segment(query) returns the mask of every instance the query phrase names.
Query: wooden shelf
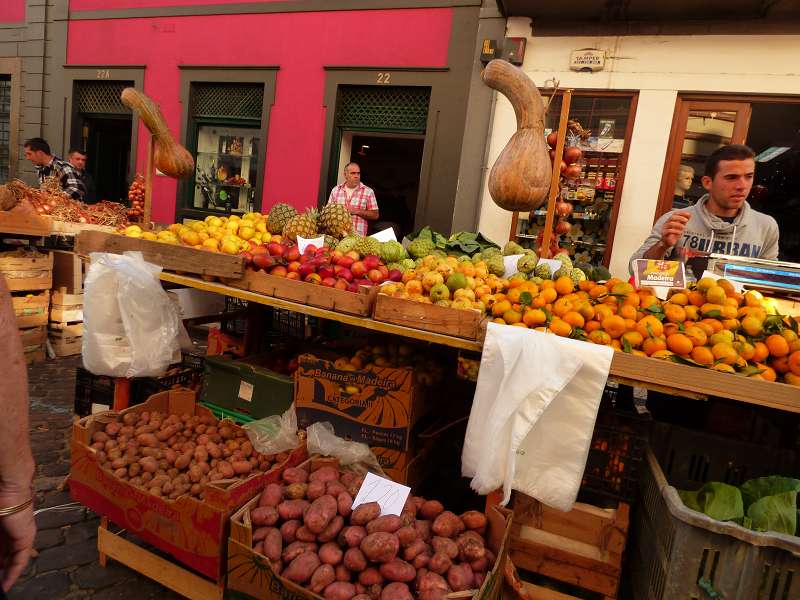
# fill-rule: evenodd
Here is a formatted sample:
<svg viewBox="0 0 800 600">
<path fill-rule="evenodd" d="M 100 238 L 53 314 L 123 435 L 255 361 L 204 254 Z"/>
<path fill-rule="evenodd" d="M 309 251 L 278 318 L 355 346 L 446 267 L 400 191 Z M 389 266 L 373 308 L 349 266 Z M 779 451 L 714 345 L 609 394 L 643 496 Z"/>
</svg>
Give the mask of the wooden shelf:
<svg viewBox="0 0 800 600">
<path fill-rule="evenodd" d="M 652 390 L 697 399 L 704 399 L 711 395 L 790 412 L 800 413 L 800 388 L 786 384 L 769 382 L 666 361 L 615 352 L 610 371 L 611 380 Z M 370 318 L 349 315 L 268 296 L 192 277 L 162 271 L 161 277 L 163 281 L 234 297 L 253 302 L 384 333 L 396 335 L 470 351 L 481 352 L 483 343 L 465 339 L 377 321 Z"/>
</svg>

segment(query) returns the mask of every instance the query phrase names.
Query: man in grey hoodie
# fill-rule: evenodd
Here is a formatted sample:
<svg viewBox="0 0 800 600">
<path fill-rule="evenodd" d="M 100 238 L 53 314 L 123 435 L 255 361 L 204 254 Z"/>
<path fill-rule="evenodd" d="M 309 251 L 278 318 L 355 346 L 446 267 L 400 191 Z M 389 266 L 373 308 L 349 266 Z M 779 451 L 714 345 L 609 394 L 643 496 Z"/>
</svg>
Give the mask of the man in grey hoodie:
<svg viewBox="0 0 800 600">
<path fill-rule="evenodd" d="M 746 200 L 753 183 L 755 167 L 755 155 L 752 149 L 744 145 L 725 145 L 714 151 L 706 162 L 702 184 L 708 193 L 701 197 L 696 204 L 684 209 L 670 211 L 658 219 L 646 241 L 631 257 L 631 270 L 633 260 L 642 258 L 653 259 L 685 260 L 694 256 L 715 253 L 774 260 L 778 258 L 779 243 L 779 231 L 777 223 L 773 218 L 752 209 Z"/>
</svg>

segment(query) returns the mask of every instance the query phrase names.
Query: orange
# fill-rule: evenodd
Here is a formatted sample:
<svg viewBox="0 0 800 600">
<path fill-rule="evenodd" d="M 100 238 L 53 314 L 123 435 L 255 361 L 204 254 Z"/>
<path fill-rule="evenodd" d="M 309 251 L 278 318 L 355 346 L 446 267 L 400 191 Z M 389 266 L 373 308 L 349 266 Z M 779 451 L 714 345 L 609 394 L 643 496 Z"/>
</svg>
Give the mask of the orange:
<svg viewBox="0 0 800 600">
<path fill-rule="evenodd" d="M 717 286 L 721 287 L 729 297 L 730 297 L 737 293 L 733 285 L 729 280 L 723 279 L 718 279 L 716 282 Z"/>
<path fill-rule="evenodd" d="M 644 339 L 642 346 L 643 351 L 649 356 L 653 354 L 658 351 L 663 351 L 667 349 L 666 340 L 662 337 L 649 337 Z"/>
<path fill-rule="evenodd" d="M 551 303 L 555 301 L 558 297 L 558 293 L 555 288 L 547 287 L 540 292 L 539 297 L 541 297 L 545 303 Z"/>
<path fill-rule="evenodd" d="M 718 363 L 710 367 L 714 370 L 719 371 L 727 373 L 736 373 L 735 369 L 730 365 L 725 363 Z M 759 377 L 758 375 L 753 377 Z"/>
<path fill-rule="evenodd" d="M 709 289 L 717 285 L 717 280 L 710 277 L 704 277 L 697 281 L 696 286 L 697 290 L 705 293 Z"/>
<path fill-rule="evenodd" d="M 791 372 L 796 375 L 800 377 L 800 350 L 791 353 L 788 358 L 788 365 Z"/>
<path fill-rule="evenodd" d="M 587 300 L 582 300 L 575 304 L 575 309 L 582 315 L 585 320 L 590 320 L 595 317 L 596 310 Z"/>
<path fill-rule="evenodd" d="M 671 302 L 665 304 L 663 306 L 666 319 L 670 322 L 675 323 L 682 323 L 687 319 L 686 312 L 682 306 Z"/>
<path fill-rule="evenodd" d="M 573 304 L 567 297 L 562 297 L 555 301 L 553 307 L 553 314 L 562 317 L 569 312 L 573 311 Z"/>
<path fill-rule="evenodd" d="M 689 302 L 689 298 L 687 293 L 683 292 L 678 292 L 669 297 L 669 302 L 675 304 L 682 306 L 686 306 Z"/>
<path fill-rule="evenodd" d="M 568 337 L 572 332 L 572 327 L 567 323 L 561 319 L 554 318 L 551 322 L 548 328 L 549 330 L 557 335 L 564 337 Z"/>
<path fill-rule="evenodd" d="M 769 350 L 765 343 L 759 341 L 754 343 L 754 355 L 752 360 L 757 363 L 764 362 L 769 356 Z"/>
<path fill-rule="evenodd" d="M 612 339 L 610 345 L 615 351 L 620 351 L 622 350 L 622 346 L 619 339 Z"/>
<path fill-rule="evenodd" d="M 591 332 L 588 336 L 589 340 L 596 344 L 605 345 L 609 345 L 611 342 L 611 338 L 607 332 L 598 329 Z"/>
<path fill-rule="evenodd" d="M 748 342 L 744 341 L 745 342 L 735 342 L 734 347 L 742 358 L 746 361 L 749 361 L 754 359 L 756 351 L 754 345 Z"/>
<path fill-rule="evenodd" d="M 595 309 L 595 319 L 601 322 L 606 318 L 615 314 L 613 310 L 608 306 L 604 304 L 601 304 L 594 307 Z"/>
<path fill-rule="evenodd" d="M 495 317 L 499 317 L 512 308 L 511 302 L 505 299 L 494 302 L 492 306 L 492 315 Z"/>
<path fill-rule="evenodd" d="M 524 323 L 520 322 L 516 322 L 516 323 L 511 324 L 511 326 L 515 326 L 524 328 L 528 328 L 527 327 Z"/>
<path fill-rule="evenodd" d="M 522 291 L 521 287 L 513 287 L 508 291 L 507 296 L 508 300 L 512 303 L 520 303 L 520 298 Z M 513 280 L 514 282 L 519 281 L 517 280 Z"/>
<path fill-rule="evenodd" d="M 642 298 L 640 305 L 640 309 L 646 309 L 658 305 L 660 301 L 656 296 L 652 295 L 647 295 Z"/>
<path fill-rule="evenodd" d="M 501 318 L 498 317 L 493 319 L 492 320 L 493 323 L 501 324 L 505 325 L 506 324 L 504 320 Z"/>
<path fill-rule="evenodd" d="M 596 285 L 589 290 L 589 296 L 593 299 L 597 299 L 606 296 L 608 293 L 608 289 L 603 285 Z"/>
<path fill-rule="evenodd" d="M 765 342 L 769 351 L 771 356 L 778 357 L 786 356 L 789 352 L 789 344 L 785 338 L 778 334 L 773 334 L 766 338 Z"/>
<path fill-rule="evenodd" d="M 626 326 L 626 331 L 636 331 L 637 327 L 637 323 L 636 320 L 632 319 L 624 319 Z"/>
<path fill-rule="evenodd" d="M 675 333 L 668 335 L 666 341 L 668 350 L 680 355 L 686 355 L 690 354 L 693 348 L 693 343 L 686 335 L 679 333 Z"/>
<path fill-rule="evenodd" d="M 584 330 L 585 330 L 587 334 L 593 331 L 601 329 L 601 322 L 594 320 L 589 320 L 585 322 Z"/>
<path fill-rule="evenodd" d="M 523 316 L 523 323 L 529 327 L 533 327 L 544 324 L 547 319 L 547 317 L 544 311 L 540 309 L 530 309 L 526 310 Z"/>
<path fill-rule="evenodd" d="M 636 307 L 628 304 L 623 304 L 619 309 L 617 314 L 625 319 L 631 319 L 636 320 L 637 312 Z"/>
<path fill-rule="evenodd" d="M 673 334 L 680 333 L 680 328 L 678 324 L 668 322 L 664 324 L 664 335 L 668 337 Z"/>
<path fill-rule="evenodd" d="M 724 329 L 732 331 L 737 331 L 740 327 L 740 320 L 733 318 L 735 319 L 726 319 L 722 320 L 722 324 Z"/>
<path fill-rule="evenodd" d="M 627 294 L 623 302 L 624 305 L 635 307 L 639 307 L 641 304 L 641 297 L 636 293 L 632 292 L 632 293 Z"/>
<path fill-rule="evenodd" d="M 738 310 L 735 306 L 723 305 L 721 309 L 721 319 L 737 319 Z"/>
<path fill-rule="evenodd" d="M 628 331 L 622 335 L 622 340 L 627 342 L 632 348 L 639 348 L 642 344 L 644 340 L 643 336 L 639 332 L 634 330 L 635 331 Z"/>
<path fill-rule="evenodd" d="M 578 285 L 578 286 L 580 290 L 588 292 L 589 291 L 597 285 L 595 282 L 587 279 L 588 280 L 581 280 Z"/>
<path fill-rule="evenodd" d="M 790 329 L 785 329 L 779 334 L 790 344 L 791 344 L 799 339 L 796 333 Z"/>
<path fill-rule="evenodd" d="M 660 337 L 664 332 L 664 325 L 655 317 L 651 315 L 643 318 L 637 323 L 637 330 L 644 338 L 651 337 Z"/>
<path fill-rule="evenodd" d="M 572 293 L 574 290 L 574 283 L 570 276 L 563 276 L 558 278 L 555 282 L 555 290 L 561 295 L 566 295 Z"/>
<path fill-rule="evenodd" d="M 761 307 L 761 301 L 763 300 L 763 296 L 760 292 L 754 291 L 749 291 L 744 294 L 745 305 L 749 307 Z"/>
<path fill-rule="evenodd" d="M 715 360 L 731 365 L 735 365 L 739 357 L 738 354 L 731 344 L 724 342 L 719 342 L 713 346 L 711 350 Z"/>
<path fill-rule="evenodd" d="M 705 323 L 709 325 L 712 329 L 712 333 L 714 333 L 723 330 L 723 325 L 719 320 L 712 318 L 705 318 L 698 323 Z"/>
<path fill-rule="evenodd" d="M 522 316 L 520 312 L 516 310 L 508 310 L 503 313 L 503 317 L 502 317 L 506 324 L 512 325 L 521 322 Z"/>
<path fill-rule="evenodd" d="M 789 360 L 789 355 L 774 359 L 770 362 L 770 366 L 778 373 L 785 373 L 790 371 Z"/>
<path fill-rule="evenodd" d="M 765 364 L 761 363 L 756 363 L 757 368 L 764 371 L 760 374 L 755 375 L 752 377 L 757 378 L 764 379 L 768 381 L 776 381 L 777 375 L 775 371 L 771 368 Z"/>
<path fill-rule="evenodd" d="M 690 304 L 698 307 L 702 306 L 705 302 L 705 296 L 701 292 L 695 291 L 691 291 L 688 297 Z"/>
<path fill-rule="evenodd" d="M 699 364 L 706 366 L 710 366 L 714 364 L 715 358 L 712 352 L 709 348 L 702 346 L 697 346 L 691 350 L 691 358 Z"/>
<path fill-rule="evenodd" d="M 617 281 L 611 288 L 611 293 L 619 295 L 627 295 L 631 293 L 635 292 L 634 286 L 627 282 Z M 608 280 L 607 285 L 611 283 L 612 280 Z"/>
<path fill-rule="evenodd" d="M 570 311 L 562 316 L 563 320 L 568 323 L 574 328 L 583 328 L 585 323 L 584 317 L 578 312 L 574 311 Z"/>
<path fill-rule="evenodd" d="M 784 374 L 784 379 L 785 383 L 796 386 L 800 386 L 800 375 L 797 375 L 792 372 Z"/>
<path fill-rule="evenodd" d="M 622 336 L 627 329 L 627 326 L 624 319 L 616 314 L 603 319 L 601 323 L 604 330 L 609 334 L 611 338 L 618 338 Z"/>
<path fill-rule="evenodd" d="M 692 342 L 695 347 L 700 346 L 704 346 L 707 342 L 708 337 L 705 331 L 700 327 L 695 325 L 686 328 L 684 333 Z"/>
<path fill-rule="evenodd" d="M 763 329 L 763 319 L 758 319 L 756 316 L 748 315 L 741 320 L 741 328 L 746 334 L 752 337 L 760 335 Z"/>
<path fill-rule="evenodd" d="M 666 350 L 659 350 L 650 355 L 652 358 L 667 359 L 668 359 L 675 354 L 674 353 L 670 351 L 665 349 Z"/>
<path fill-rule="evenodd" d="M 722 314 L 722 305 L 718 304 L 710 303 L 704 303 L 700 308 L 700 313 L 705 317 L 716 318 L 720 318 Z"/>
<path fill-rule="evenodd" d="M 706 290 L 706 298 L 708 302 L 716 304 L 723 304 L 727 297 L 725 290 L 721 286 L 715 285 Z"/>
</svg>

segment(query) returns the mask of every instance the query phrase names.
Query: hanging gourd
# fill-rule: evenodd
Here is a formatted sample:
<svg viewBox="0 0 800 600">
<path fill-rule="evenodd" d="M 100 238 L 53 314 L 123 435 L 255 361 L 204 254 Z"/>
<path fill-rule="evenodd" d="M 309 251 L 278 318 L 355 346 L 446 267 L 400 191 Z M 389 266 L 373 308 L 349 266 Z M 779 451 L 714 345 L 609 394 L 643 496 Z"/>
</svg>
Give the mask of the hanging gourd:
<svg viewBox="0 0 800 600">
<path fill-rule="evenodd" d="M 515 111 L 517 123 L 517 130 L 501 152 L 490 172 L 488 186 L 491 197 L 498 206 L 508 211 L 529 212 L 535 210 L 547 200 L 550 184 L 552 167 L 544 134 L 544 105 L 538 89 L 530 78 L 520 69 L 503 60 L 495 59 L 488 63 L 482 74 L 484 83 L 507 97 Z"/>
</svg>

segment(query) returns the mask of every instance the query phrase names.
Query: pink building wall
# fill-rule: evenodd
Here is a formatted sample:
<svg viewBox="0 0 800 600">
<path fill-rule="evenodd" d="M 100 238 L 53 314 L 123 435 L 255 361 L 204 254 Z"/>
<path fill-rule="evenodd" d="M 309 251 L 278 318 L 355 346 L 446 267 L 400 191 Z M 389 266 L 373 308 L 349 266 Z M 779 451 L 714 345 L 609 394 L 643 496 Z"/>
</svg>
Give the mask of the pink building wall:
<svg viewBox="0 0 800 600">
<path fill-rule="evenodd" d="M 25 21 L 25 0 L 0 0 L 0 23 L 17 23 Z"/>
<path fill-rule="evenodd" d="M 82 20 L 69 22 L 67 60 L 70 65 L 145 65 L 145 92 L 158 102 L 173 132 L 183 132 L 179 65 L 279 65 L 274 106 L 270 116 L 262 208 L 283 201 L 302 208 L 316 204 L 326 114 L 323 101 L 326 65 L 446 67 L 452 17 L 452 8 L 419 9 L 228 15 L 136 19 Z M 164 177 L 155 178 L 153 219 L 160 222 L 174 221 L 177 181 Z M 137 171 L 144 170 L 149 135 L 141 128 L 137 153 Z M 106 7 L 132 3 L 125 0 L 72 0 L 71 9 L 101 4 Z M 189 3 L 182 0 L 161 0 L 162 4 Z"/>
<path fill-rule="evenodd" d="M 93 10 L 110 10 L 144 8 L 185 6 L 208 5 L 259 3 L 285 1 L 287 0 L 70 0 L 70 11 Z"/>
</svg>

